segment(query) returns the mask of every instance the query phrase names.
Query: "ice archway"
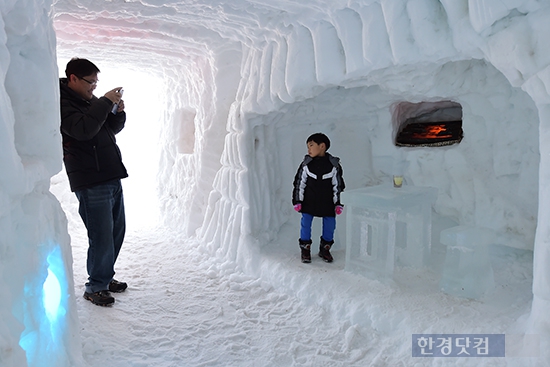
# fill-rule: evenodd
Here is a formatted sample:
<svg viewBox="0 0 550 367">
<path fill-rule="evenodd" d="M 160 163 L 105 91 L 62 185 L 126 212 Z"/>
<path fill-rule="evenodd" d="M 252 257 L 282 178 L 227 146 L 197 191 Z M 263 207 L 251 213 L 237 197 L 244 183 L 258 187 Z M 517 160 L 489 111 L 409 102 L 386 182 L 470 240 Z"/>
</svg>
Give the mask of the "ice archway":
<svg viewBox="0 0 550 367">
<path fill-rule="evenodd" d="M 418 102 L 452 99 L 464 107 L 465 139 L 459 146 L 442 150 L 407 150 L 410 183 L 434 185 L 441 189 L 435 211 L 458 222 L 492 228 L 501 234 L 504 244 L 535 249 L 532 324 L 544 332 L 550 324 L 545 310 L 550 305 L 549 236 L 550 152 L 545 140 L 550 130 L 550 81 L 549 6 L 535 0 L 481 1 L 390 0 L 281 2 L 265 1 L 200 2 L 178 1 L 53 1 L 11 0 L 0 5 L 4 28 L 0 60 L 5 81 L 2 91 L 2 124 L 0 166 L 10 174 L 0 176 L 1 198 L 0 227 L 7 236 L 0 250 L 12 256 L 3 258 L 2 291 L 21 303 L 24 278 L 36 271 L 25 259 L 32 258 L 38 243 L 69 245 L 60 209 L 47 190 L 47 180 L 61 168 L 57 116 L 56 56 L 66 59 L 75 55 L 92 58 L 99 64 L 110 63 L 152 74 L 164 83 L 162 131 L 163 146 L 158 184 L 165 219 L 200 237 L 208 251 L 238 262 L 246 271 L 257 274 L 261 271 L 251 260 L 258 248 L 272 240 L 289 217 L 288 204 L 290 178 L 303 153 L 303 139 L 308 133 L 320 130 L 329 133 L 343 160 L 359 164 L 345 168 L 350 189 L 380 182 L 389 174 L 388 165 L 397 149 L 391 144 L 391 106 L 398 101 Z M 37 216 L 53 214 L 51 221 L 58 229 L 41 228 L 34 238 L 19 239 L 23 227 L 41 223 Z M 1 333 L 15 345 L 21 331 L 17 322 L 6 320 Z M 43 81 L 40 87 L 28 92 L 16 82 L 24 74 Z M 41 213 L 25 213 L 31 199 L 41 203 Z M 15 283 L 6 278 L 22 261 Z M 18 352 L 13 354 L 14 367 L 22 357 Z M 1 314 L 12 315 L 8 302 Z M 28 107 L 28 98 L 42 103 Z M 45 125 L 36 129 L 38 117 Z"/>
</svg>

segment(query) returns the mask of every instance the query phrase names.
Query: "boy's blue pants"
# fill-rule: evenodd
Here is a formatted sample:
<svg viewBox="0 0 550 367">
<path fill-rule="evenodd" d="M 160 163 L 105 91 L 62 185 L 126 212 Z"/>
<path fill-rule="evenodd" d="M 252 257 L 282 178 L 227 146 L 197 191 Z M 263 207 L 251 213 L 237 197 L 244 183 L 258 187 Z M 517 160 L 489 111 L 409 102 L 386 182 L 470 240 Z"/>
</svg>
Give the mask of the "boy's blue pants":
<svg viewBox="0 0 550 367">
<path fill-rule="evenodd" d="M 323 222 L 322 231 L 322 237 L 325 241 L 329 242 L 333 241 L 334 233 L 336 225 L 336 217 L 322 217 Z M 312 223 L 314 216 L 306 213 L 302 213 L 301 223 L 300 240 L 307 241 L 311 240 L 311 233 Z"/>
</svg>

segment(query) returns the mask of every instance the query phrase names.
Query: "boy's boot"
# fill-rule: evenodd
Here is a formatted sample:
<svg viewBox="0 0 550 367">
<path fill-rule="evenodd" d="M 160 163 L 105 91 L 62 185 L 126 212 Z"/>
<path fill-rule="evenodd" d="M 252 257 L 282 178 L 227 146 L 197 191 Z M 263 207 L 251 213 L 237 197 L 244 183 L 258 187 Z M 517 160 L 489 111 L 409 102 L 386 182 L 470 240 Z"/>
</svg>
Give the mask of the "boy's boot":
<svg viewBox="0 0 550 367">
<path fill-rule="evenodd" d="M 334 241 L 325 241 L 321 236 L 320 241 L 320 248 L 319 255 L 324 261 L 329 263 L 333 261 L 333 258 L 330 252 L 331 246 L 333 245 Z"/>
<path fill-rule="evenodd" d="M 301 249 L 301 261 L 304 263 L 310 263 L 311 261 L 311 254 L 310 250 L 312 242 L 311 240 L 304 241 L 304 240 L 299 239 L 299 245 Z"/>
</svg>

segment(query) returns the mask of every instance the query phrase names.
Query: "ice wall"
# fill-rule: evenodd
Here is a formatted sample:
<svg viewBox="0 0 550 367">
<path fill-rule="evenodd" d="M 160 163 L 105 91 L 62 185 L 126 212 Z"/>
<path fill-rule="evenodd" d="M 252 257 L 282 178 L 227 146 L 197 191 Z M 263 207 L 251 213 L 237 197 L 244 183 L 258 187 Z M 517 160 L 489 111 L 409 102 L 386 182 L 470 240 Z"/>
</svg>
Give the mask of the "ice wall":
<svg viewBox="0 0 550 367">
<path fill-rule="evenodd" d="M 61 142 L 59 130 L 59 98 L 55 52 L 55 40 L 49 1 L 8 1 L 0 3 L 0 147 L 0 292 L 3 300 L 0 305 L 0 366 L 17 367 L 29 365 L 54 366 L 78 366 L 81 361 L 78 324 L 72 279 L 72 260 L 65 216 L 57 200 L 49 191 L 49 179 L 61 169 Z M 49 315 L 45 307 L 43 286 L 50 271 L 54 272 L 62 293 Z"/>
<path fill-rule="evenodd" d="M 422 90 L 421 96 L 406 91 L 375 87 L 329 88 L 316 97 L 289 105 L 267 115 L 249 120 L 258 146 L 280 146 L 262 162 L 257 154 L 252 160 L 259 179 L 266 174 L 261 167 L 277 167 L 281 174 L 267 181 L 275 187 L 263 196 L 276 198 L 275 208 L 288 208 L 288 191 L 297 165 L 304 153 L 304 140 L 312 130 L 317 128 L 328 133 L 334 142 L 331 150 L 349 164 L 345 168 L 347 186 L 351 189 L 391 181 L 393 158 L 400 150 L 407 162 L 406 183 L 410 185 L 438 187 L 439 197 L 435 208 L 437 213 L 460 223 L 491 228 L 502 233 L 504 244 L 520 247 L 532 246 L 536 226 L 538 178 L 538 118 L 535 105 L 525 92 L 510 86 L 501 73 L 483 61 L 469 60 L 449 63 L 441 67 L 427 66 L 424 73 L 418 66 L 414 80 L 416 91 Z M 462 104 L 466 138 L 461 144 L 443 148 L 397 148 L 393 145 L 390 109 L 396 100 L 436 99 L 446 96 Z M 256 213 L 251 216 L 255 227 L 263 235 L 276 230 L 271 227 L 272 219 Z M 267 208 L 266 203 L 259 200 L 252 208 Z M 405 80 L 413 75 L 402 75 Z M 511 110 L 505 106 L 515 105 Z"/>
<path fill-rule="evenodd" d="M 236 49 L 235 45 L 229 44 L 217 50 L 216 54 L 192 64 L 167 86 L 168 93 L 165 114 L 167 124 L 162 127 L 160 140 L 168 142 L 162 148 L 159 195 L 165 221 L 191 235 L 201 226 L 207 207 L 208 192 L 221 165 L 220 158 L 225 146 L 226 124 L 229 108 L 235 97 L 235 87 L 239 76 L 236 67 L 240 61 L 240 49 Z"/>
<path fill-rule="evenodd" d="M 412 164 L 426 166 L 426 160 L 435 160 L 432 171 L 445 167 L 445 162 L 437 161 L 443 155 L 452 155 L 454 150 L 462 150 L 462 162 L 472 159 L 465 154 L 470 143 L 476 146 L 476 153 L 486 154 L 488 162 L 480 163 L 480 169 L 495 171 L 496 180 L 503 179 L 508 187 L 519 186 L 519 201 L 526 201 L 508 223 L 500 223 L 502 230 L 520 234 L 528 245 L 533 239 L 537 208 L 536 193 L 538 151 L 536 130 L 538 115 L 532 98 L 518 88 L 523 82 L 510 76 L 516 69 L 510 65 L 503 65 L 503 60 L 509 60 L 510 50 L 498 48 L 498 41 L 510 36 L 507 24 L 516 29 L 533 19 L 533 27 L 543 28 L 542 16 L 502 17 L 503 25 L 494 25 L 486 38 L 475 31 L 470 23 L 490 22 L 485 15 L 493 11 L 491 7 L 476 7 L 476 12 L 471 14 L 451 2 L 444 2 L 440 5 L 425 1 L 407 2 L 371 2 L 325 14 L 325 21 L 321 22 L 300 19 L 291 27 L 275 30 L 272 39 L 261 48 L 250 48 L 245 55 L 243 76 L 235 105 L 239 113 L 230 115 L 229 122 L 232 129 L 228 138 L 242 143 L 244 152 L 260 152 L 252 155 L 242 154 L 236 165 L 257 168 L 244 177 L 242 197 L 261 198 L 277 198 L 271 205 L 247 203 L 257 215 L 250 215 L 253 235 L 266 232 L 262 224 L 281 216 L 281 204 L 276 193 L 283 189 L 279 179 L 267 180 L 271 186 L 254 189 L 264 174 L 260 167 L 272 165 L 273 155 L 264 151 L 277 144 L 278 151 L 288 152 L 286 138 L 276 139 L 270 133 L 286 125 L 290 126 L 288 132 L 296 133 L 301 127 L 326 122 L 331 133 L 349 138 L 339 127 L 363 123 L 364 136 L 368 140 L 369 130 L 381 129 L 380 139 L 372 138 L 377 146 L 370 148 L 374 157 L 392 156 L 392 148 L 387 138 L 389 132 L 388 115 L 391 104 L 403 100 L 415 102 L 425 100 L 454 99 L 464 105 L 467 123 L 473 124 L 468 142 L 456 149 L 443 149 L 444 154 L 424 150 L 410 151 Z M 439 201 L 440 211 L 464 222 L 484 222 L 480 211 L 488 207 L 475 198 L 474 187 L 464 188 L 461 181 L 472 181 L 475 173 L 466 173 L 465 179 L 456 181 L 466 204 L 459 204 L 460 197 L 450 198 L 450 189 L 443 190 L 444 200 Z M 431 168 L 412 166 L 411 179 L 421 185 L 436 175 L 432 172 L 428 177 L 421 175 Z M 322 113 L 311 107 L 320 92 L 329 90 L 333 99 L 323 100 Z M 513 142 L 522 126 L 516 121 L 526 122 L 524 142 Z M 359 90 L 356 102 L 339 107 L 355 94 L 341 88 Z M 301 143 L 289 145 L 299 151 L 291 157 L 295 163 L 302 152 Z M 536 10 L 541 5 L 524 3 L 521 11 Z M 279 120 L 286 110 L 293 110 L 286 123 Z M 528 55 L 516 51 L 516 59 L 529 60 Z M 366 87 L 376 88 L 367 96 L 363 95 Z M 507 228 L 518 219 L 520 228 Z M 510 155 L 503 151 L 504 147 L 515 152 Z M 233 170 L 227 163 L 221 170 Z M 506 14 L 519 12 L 511 7 Z M 502 199 L 510 195 L 509 191 L 501 194 Z M 502 204 L 511 209 L 516 203 Z M 463 174 L 458 167 L 455 176 Z M 477 174 L 478 182 L 485 175 Z M 484 63 L 471 59 L 486 59 Z M 269 111 L 280 116 L 268 116 Z M 484 27 L 491 28 L 494 20 Z M 494 63 L 502 69 L 495 71 Z M 364 180 L 351 185 L 365 184 Z M 419 155 L 432 157 L 417 159 Z M 502 125 L 491 125 L 500 120 Z M 226 172 L 218 175 L 230 177 Z M 523 32 L 521 37 L 531 37 Z M 286 166 L 281 172 L 289 172 Z"/>
</svg>

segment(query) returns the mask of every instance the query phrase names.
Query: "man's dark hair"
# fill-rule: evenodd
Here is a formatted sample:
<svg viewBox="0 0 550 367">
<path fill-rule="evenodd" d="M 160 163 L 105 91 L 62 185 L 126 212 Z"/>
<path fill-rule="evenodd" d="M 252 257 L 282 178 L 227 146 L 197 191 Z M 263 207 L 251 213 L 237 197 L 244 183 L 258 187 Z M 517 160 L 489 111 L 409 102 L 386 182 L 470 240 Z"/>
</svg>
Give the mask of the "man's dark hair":
<svg viewBox="0 0 550 367">
<path fill-rule="evenodd" d="M 330 140 L 325 134 L 321 133 L 315 133 L 308 137 L 307 141 L 306 139 L 306 144 L 312 141 L 316 143 L 317 144 L 325 143 L 326 149 L 327 150 L 329 149 L 330 145 Z"/>
<path fill-rule="evenodd" d="M 101 71 L 92 62 L 86 59 L 77 58 L 75 57 L 70 60 L 67 64 L 65 72 L 67 78 L 69 78 L 71 74 L 73 74 L 80 78 L 91 75 L 99 73 Z"/>
</svg>

